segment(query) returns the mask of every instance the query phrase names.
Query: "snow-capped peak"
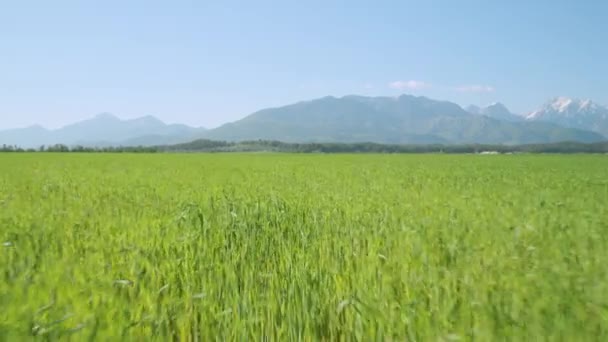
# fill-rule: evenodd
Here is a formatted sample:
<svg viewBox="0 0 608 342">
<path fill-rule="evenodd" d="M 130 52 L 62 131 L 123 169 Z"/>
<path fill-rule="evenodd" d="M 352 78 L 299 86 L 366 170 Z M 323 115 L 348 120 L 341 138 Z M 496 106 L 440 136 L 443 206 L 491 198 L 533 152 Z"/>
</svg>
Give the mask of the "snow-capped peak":
<svg viewBox="0 0 608 342">
<path fill-rule="evenodd" d="M 565 97 L 557 97 L 546 105 L 545 108 L 550 108 L 559 112 L 572 111 L 572 110 L 577 111 L 592 109 L 596 109 L 597 105 L 593 101 L 589 99 L 584 99 L 584 100 Z"/>
<path fill-rule="evenodd" d="M 582 101 L 581 100 L 580 108 L 583 109 L 595 109 L 596 106 L 598 106 L 589 99 L 587 99 Z"/>
<path fill-rule="evenodd" d="M 554 113 L 551 115 L 574 116 L 580 116 L 594 111 L 598 109 L 598 106 L 589 99 L 583 100 L 565 97 L 557 97 L 546 103 L 542 108 L 541 108 L 527 115 L 527 119 L 536 119 L 545 116 L 549 113 Z"/>
<path fill-rule="evenodd" d="M 588 99 L 583 100 L 564 97 L 557 97 L 548 102 L 539 109 L 527 115 L 525 119 L 533 121 L 546 121 L 563 126 L 593 131 L 608 136 L 608 108 L 597 104 Z"/>
<path fill-rule="evenodd" d="M 573 99 L 565 97 L 558 97 L 555 99 L 549 104 L 551 108 L 560 112 L 562 112 L 566 110 L 574 101 Z"/>
</svg>

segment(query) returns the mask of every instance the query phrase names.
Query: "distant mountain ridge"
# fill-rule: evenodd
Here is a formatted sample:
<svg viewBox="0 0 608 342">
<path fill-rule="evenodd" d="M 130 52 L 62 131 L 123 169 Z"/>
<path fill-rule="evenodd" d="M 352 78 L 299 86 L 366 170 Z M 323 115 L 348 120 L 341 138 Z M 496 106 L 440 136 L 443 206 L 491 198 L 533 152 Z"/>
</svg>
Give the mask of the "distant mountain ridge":
<svg viewBox="0 0 608 342">
<path fill-rule="evenodd" d="M 139 145 L 145 146 L 150 145 L 180 143 L 196 139 L 207 130 L 203 128 L 195 128 L 179 124 L 167 124 L 152 116 L 145 116 L 133 119 L 123 120 L 109 113 L 101 113 L 92 118 L 72 124 L 53 130 L 48 130 L 38 125 L 17 129 L 0 131 L 0 144 L 7 144 L 25 147 L 38 147 L 42 145 L 62 144 L 71 145 L 98 146 L 122 145 L 126 146 L 131 145 L 135 142 Z"/>
<path fill-rule="evenodd" d="M 337 98 L 330 96 L 274 108 L 263 109 L 241 119 L 210 130 L 175 124 L 169 125 L 152 116 L 123 120 L 107 113 L 54 130 L 48 130 L 38 125 L 20 129 L 0 131 L 0 144 L 15 145 L 23 147 L 57 144 L 92 146 L 145 146 L 178 144 L 200 139 L 231 141 L 260 140 L 274 140 L 297 143 L 316 142 L 341 142 L 345 143 L 364 142 L 391 144 L 502 144 L 508 145 L 563 142 L 567 141 L 589 143 L 604 141 L 608 135 L 608 109 L 591 102 L 559 98 L 552 100 L 540 109 L 524 117 L 511 113 L 502 103 L 495 103 L 483 108 L 470 106 L 464 109 L 455 103 L 408 95 L 396 97 L 370 97 L 351 95 Z"/>
<path fill-rule="evenodd" d="M 482 115 L 496 119 L 506 121 L 516 122 L 523 121 L 524 117 L 515 114 L 509 111 L 509 110 L 506 106 L 499 102 L 496 102 L 482 108 L 472 105 L 467 107 L 466 110 L 471 113 L 475 114 Z"/>
</svg>

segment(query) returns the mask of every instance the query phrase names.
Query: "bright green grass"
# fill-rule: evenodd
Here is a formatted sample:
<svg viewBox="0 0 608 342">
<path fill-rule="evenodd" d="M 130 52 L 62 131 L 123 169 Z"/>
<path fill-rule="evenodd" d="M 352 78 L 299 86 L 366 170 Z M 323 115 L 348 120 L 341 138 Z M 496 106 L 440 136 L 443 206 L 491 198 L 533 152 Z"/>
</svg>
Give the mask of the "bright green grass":
<svg viewBox="0 0 608 342">
<path fill-rule="evenodd" d="M 265 337 L 275 340 L 457 340 L 608 340 L 608 156 L 278 155 L 106 155 L 0 154 L 0 289 L 0 340 L 46 339 L 99 340 L 260 340 Z"/>
</svg>

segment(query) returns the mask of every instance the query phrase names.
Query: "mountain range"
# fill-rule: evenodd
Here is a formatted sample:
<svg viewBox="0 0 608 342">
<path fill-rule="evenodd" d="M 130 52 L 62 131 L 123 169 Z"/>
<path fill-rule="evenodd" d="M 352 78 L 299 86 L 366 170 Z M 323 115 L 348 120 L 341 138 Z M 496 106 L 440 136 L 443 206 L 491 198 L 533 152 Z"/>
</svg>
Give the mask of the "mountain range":
<svg viewBox="0 0 608 342">
<path fill-rule="evenodd" d="M 454 103 L 407 95 L 396 97 L 368 97 L 351 95 L 338 98 L 330 96 L 280 107 L 260 110 L 242 119 L 210 130 L 175 124 L 168 125 L 152 116 L 129 120 L 123 120 L 106 113 L 54 130 L 48 130 L 40 126 L 0 131 L 0 144 L 34 147 L 61 143 L 68 145 L 101 146 L 115 145 L 138 146 L 177 144 L 200 138 L 231 141 L 256 140 L 278 140 L 286 142 L 368 142 L 402 144 L 466 144 L 471 143 L 506 144 L 550 143 L 563 141 L 594 142 L 606 140 L 608 136 L 608 109 L 589 100 L 581 100 L 559 97 L 551 100 L 537 110 L 525 115 L 517 115 L 511 112 L 502 103 L 495 103 L 483 108 L 470 106 L 465 109 Z"/>
</svg>

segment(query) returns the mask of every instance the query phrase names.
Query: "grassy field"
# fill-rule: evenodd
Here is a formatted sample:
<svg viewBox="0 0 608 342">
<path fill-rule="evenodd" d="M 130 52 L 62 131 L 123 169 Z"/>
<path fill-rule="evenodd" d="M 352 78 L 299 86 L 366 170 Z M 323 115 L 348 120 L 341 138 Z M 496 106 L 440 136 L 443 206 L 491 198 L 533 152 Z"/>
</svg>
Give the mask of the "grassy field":
<svg viewBox="0 0 608 342">
<path fill-rule="evenodd" d="M 506 340 L 608 340 L 608 156 L 350 155 L 226 154 L 209 155 L 3 154 L 0 161 L 0 341 L 31 339 L 115 340 L 259 340 L 263 337 L 279 340 L 472 340 L 483 341 Z"/>
</svg>

